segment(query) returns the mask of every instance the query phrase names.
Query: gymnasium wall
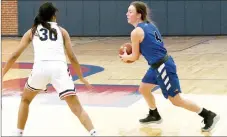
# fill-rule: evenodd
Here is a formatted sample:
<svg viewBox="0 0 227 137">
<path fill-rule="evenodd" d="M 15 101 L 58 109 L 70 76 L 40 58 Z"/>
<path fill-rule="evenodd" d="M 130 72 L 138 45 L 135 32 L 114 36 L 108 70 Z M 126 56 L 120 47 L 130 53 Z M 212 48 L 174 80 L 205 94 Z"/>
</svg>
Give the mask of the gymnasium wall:
<svg viewBox="0 0 227 137">
<path fill-rule="evenodd" d="M 2 0 L 1 3 L 1 31 L 2 35 L 18 35 L 18 8 L 17 4 L 18 6 L 17 0 Z"/>
<path fill-rule="evenodd" d="M 152 8 L 152 13 L 151 15 L 153 20 L 159 28 L 163 35 L 220 35 L 227 34 L 227 1 L 223 0 L 143 0 Z M 120 36 L 129 35 L 133 27 L 127 23 L 126 16 L 127 9 L 131 1 L 132 0 L 60 0 L 51 0 L 57 7 L 60 11 L 58 14 L 58 21 L 60 25 L 67 29 L 72 36 Z M 6 5 L 2 12 L 2 35 L 23 35 L 27 29 L 28 29 L 32 26 L 33 20 L 37 12 L 40 5 L 44 0 L 17 0 L 3 0 L 2 7 Z M 11 22 L 8 18 L 12 18 Z M 16 14 L 18 14 L 18 20 L 17 18 Z"/>
</svg>

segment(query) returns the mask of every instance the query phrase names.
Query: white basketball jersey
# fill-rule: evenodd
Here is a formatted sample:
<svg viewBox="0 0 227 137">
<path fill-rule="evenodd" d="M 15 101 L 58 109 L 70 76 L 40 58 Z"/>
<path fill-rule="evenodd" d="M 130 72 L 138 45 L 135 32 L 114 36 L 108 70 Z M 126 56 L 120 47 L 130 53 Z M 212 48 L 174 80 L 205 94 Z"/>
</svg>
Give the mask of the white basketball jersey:
<svg viewBox="0 0 227 137">
<path fill-rule="evenodd" d="M 64 49 L 64 42 L 62 34 L 60 29 L 56 22 L 47 22 L 51 24 L 51 28 L 52 28 L 56 29 L 57 33 L 57 37 L 54 36 L 54 34 L 50 33 L 49 30 L 40 25 L 37 26 L 37 30 L 34 36 L 32 41 L 34 49 L 34 62 L 41 61 L 62 61 L 66 62 L 66 59 Z"/>
</svg>

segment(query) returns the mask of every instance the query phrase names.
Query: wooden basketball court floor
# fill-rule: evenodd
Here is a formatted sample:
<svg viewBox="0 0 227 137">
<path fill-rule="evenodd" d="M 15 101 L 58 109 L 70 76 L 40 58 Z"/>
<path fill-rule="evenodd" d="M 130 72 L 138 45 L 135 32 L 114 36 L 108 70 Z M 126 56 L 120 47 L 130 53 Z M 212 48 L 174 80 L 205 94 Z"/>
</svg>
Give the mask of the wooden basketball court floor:
<svg viewBox="0 0 227 137">
<path fill-rule="evenodd" d="M 187 136 L 220 136 L 227 135 L 226 126 L 227 128 L 227 65 L 227 37 L 222 36 L 210 36 L 208 37 L 165 37 L 164 40 L 170 55 L 174 58 L 176 62 L 182 90 L 183 97 L 191 100 L 202 106 L 212 110 L 219 114 L 221 118 L 213 131 L 204 133 L 200 132 L 201 118 L 196 114 L 174 106 L 161 95 L 160 88 L 153 92 L 156 100 L 159 111 L 163 118 L 163 122 L 159 124 L 142 125 L 137 121 L 141 118 L 145 117 L 148 112 L 148 108 L 144 100 L 137 90 L 143 76 L 148 68 L 148 66 L 142 56 L 138 62 L 130 64 L 125 64 L 121 62 L 118 56 L 118 50 L 121 44 L 129 41 L 129 37 L 105 37 L 97 38 L 93 37 L 81 38 L 72 38 L 74 52 L 75 52 L 80 63 L 84 65 L 85 69 L 101 68 L 93 73 L 85 76 L 96 89 L 92 92 L 86 92 L 86 90 L 76 78 L 75 83 L 78 88 L 78 95 L 85 109 L 90 116 L 96 129 L 100 135 L 111 136 Z M 24 134 L 30 136 L 72 136 L 89 135 L 69 109 L 64 102 L 59 99 L 57 93 L 53 92 L 43 93 L 42 91 L 34 100 L 31 105 L 30 113 Z M 16 128 L 18 108 L 20 100 L 19 93 L 23 86 L 22 78 L 26 78 L 30 75 L 31 67 L 26 68 L 20 67 L 21 63 L 32 65 L 33 59 L 33 49 L 31 45 L 17 61 L 18 65 L 9 71 L 3 80 L 2 101 L 2 136 L 10 136 L 12 131 Z M 18 44 L 20 39 L 14 38 L 4 38 L 2 41 L 2 62 L 5 62 Z"/>
</svg>

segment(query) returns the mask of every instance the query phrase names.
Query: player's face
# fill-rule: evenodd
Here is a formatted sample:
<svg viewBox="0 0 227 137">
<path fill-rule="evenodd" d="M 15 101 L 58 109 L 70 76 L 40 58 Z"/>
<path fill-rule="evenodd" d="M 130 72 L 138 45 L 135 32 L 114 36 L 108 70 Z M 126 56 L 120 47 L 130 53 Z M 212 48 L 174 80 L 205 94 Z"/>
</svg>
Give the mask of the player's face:
<svg viewBox="0 0 227 137">
<path fill-rule="evenodd" d="M 128 12 L 126 14 L 128 22 L 128 23 L 133 24 L 137 22 L 138 21 L 138 17 L 139 17 L 136 11 L 136 8 L 132 5 L 130 5 L 128 9 Z"/>
<path fill-rule="evenodd" d="M 52 18 L 52 19 L 55 23 L 57 19 L 56 20 L 56 16 L 55 14 Z"/>
</svg>

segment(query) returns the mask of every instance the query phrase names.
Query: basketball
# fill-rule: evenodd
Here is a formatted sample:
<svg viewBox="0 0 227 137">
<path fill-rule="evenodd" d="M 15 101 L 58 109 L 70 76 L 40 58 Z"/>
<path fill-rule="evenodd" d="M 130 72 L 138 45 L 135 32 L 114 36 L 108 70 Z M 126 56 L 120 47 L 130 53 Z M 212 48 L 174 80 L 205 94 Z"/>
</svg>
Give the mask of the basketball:
<svg viewBox="0 0 227 137">
<path fill-rule="evenodd" d="M 132 54 L 132 47 L 131 43 L 126 43 L 122 45 L 119 50 L 119 54 L 122 55 L 124 54 L 124 48 L 126 48 L 126 51 L 128 55 Z M 127 61 L 127 63 L 131 63 L 135 61 Z"/>
<path fill-rule="evenodd" d="M 119 54 L 122 55 L 124 54 L 124 48 L 126 48 L 126 51 L 129 56 L 132 52 L 132 48 L 131 43 L 126 43 L 122 45 L 119 50 Z"/>
</svg>

